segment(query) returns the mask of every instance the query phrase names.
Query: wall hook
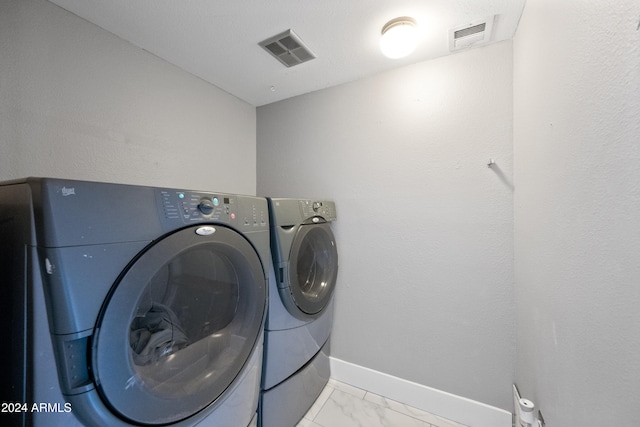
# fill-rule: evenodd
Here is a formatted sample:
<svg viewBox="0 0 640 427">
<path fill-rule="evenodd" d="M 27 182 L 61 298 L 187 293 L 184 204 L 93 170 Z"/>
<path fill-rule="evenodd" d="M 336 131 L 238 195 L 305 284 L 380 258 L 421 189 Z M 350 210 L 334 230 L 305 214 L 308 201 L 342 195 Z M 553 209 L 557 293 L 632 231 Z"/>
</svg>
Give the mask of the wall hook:
<svg viewBox="0 0 640 427">
<path fill-rule="evenodd" d="M 487 165 L 490 169 L 495 163 L 495 160 L 492 158 L 490 158 L 488 163 L 487 164 Z"/>
</svg>

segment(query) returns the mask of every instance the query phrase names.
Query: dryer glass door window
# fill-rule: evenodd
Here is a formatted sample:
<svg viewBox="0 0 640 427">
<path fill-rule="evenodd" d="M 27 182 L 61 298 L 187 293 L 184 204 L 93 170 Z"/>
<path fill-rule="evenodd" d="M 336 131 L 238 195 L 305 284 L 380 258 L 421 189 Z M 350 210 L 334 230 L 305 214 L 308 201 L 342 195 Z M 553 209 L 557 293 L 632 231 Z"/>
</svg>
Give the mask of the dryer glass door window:
<svg viewBox="0 0 640 427">
<path fill-rule="evenodd" d="M 328 223 L 302 225 L 299 229 L 293 242 L 290 257 L 290 265 L 289 269 L 291 294 L 297 307 L 305 313 L 311 315 L 319 313 L 329 302 L 334 291 L 338 267 L 338 258 L 334 236 Z"/>
<path fill-rule="evenodd" d="M 252 246 L 239 234 L 223 227 L 218 227 L 212 236 L 198 236 L 193 227 L 173 234 L 147 249 L 130 267 L 116 286 L 103 312 L 93 350 L 93 364 L 100 395 L 121 418 L 141 424 L 166 424 L 184 419 L 214 403 L 234 381 L 250 357 L 260 333 L 266 300 L 266 288 L 261 263 Z"/>
</svg>

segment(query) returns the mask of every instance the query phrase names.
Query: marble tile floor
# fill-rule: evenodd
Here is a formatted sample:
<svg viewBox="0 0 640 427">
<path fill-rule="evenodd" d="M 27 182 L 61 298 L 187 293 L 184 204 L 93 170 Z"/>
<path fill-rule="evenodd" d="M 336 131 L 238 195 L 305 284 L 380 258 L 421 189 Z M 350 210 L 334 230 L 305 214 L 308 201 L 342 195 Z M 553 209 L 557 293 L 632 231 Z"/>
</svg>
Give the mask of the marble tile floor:
<svg viewBox="0 0 640 427">
<path fill-rule="evenodd" d="M 467 427 L 461 424 L 403 404 L 335 380 L 331 379 L 312 407 L 296 427 Z"/>
</svg>

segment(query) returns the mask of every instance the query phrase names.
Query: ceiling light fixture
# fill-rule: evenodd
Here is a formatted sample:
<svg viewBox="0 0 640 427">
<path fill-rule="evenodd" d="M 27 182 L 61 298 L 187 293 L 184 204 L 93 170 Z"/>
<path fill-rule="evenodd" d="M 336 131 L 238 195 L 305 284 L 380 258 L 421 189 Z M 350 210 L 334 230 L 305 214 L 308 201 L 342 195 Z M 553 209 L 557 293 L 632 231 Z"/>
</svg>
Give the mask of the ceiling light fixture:
<svg viewBox="0 0 640 427">
<path fill-rule="evenodd" d="M 382 36 L 380 42 L 380 47 L 383 54 L 388 57 L 394 59 L 403 57 L 409 55 L 415 48 L 417 44 L 417 33 L 416 22 L 413 18 L 404 16 L 396 18 L 386 23 L 382 29 Z"/>
</svg>

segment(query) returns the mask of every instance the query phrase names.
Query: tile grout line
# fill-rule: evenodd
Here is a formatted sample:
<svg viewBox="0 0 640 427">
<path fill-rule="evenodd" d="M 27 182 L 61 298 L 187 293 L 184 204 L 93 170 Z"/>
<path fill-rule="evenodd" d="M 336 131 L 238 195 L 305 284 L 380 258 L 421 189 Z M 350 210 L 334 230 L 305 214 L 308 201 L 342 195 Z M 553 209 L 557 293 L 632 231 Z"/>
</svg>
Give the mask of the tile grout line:
<svg viewBox="0 0 640 427">
<path fill-rule="evenodd" d="M 372 401 L 366 399 L 366 396 L 370 394 L 374 396 L 379 396 L 386 400 L 392 400 L 383 396 L 373 393 L 369 391 L 366 391 L 364 396 L 362 399 L 370 403 L 388 410 L 395 412 L 395 413 L 409 417 L 417 421 L 427 424 L 427 427 L 440 427 L 427 421 L 422 420 L 410 414 L 398 411 L 394 409 L 389 406 L 384 406 Z M 414 408 L 410 406 L 400 402 L 394 401 L 407 407 Z"/>
<path fill-rule="evenodd" d="M 331 391 L 326 398 L 320 407 L 315 413 L 310 421 L 320 426 L 320 427 L 324 427 L 323 425 L 317 422 L 316 421 L 316 420 L 327 403 L 331 397 L 331 395 L 335 392 L 336 388 L 332 386 L 328 385 L 326 387 L 331 389 Z"/>
<path fill-rule="evenodd" d="M 354 386 L 334 380 L 334 384 L 328 383 L 325 388 L 330 390 L 329 394 L 325 397 L 320 407 L 315 410 L 312 418 L 303 417 L 308 421 L 320 427 L 327 427 L 317 421 L 318 418 L 333 395 L 336 390 L 351 396 L 354 398 L 383 409 L 390 411 L 399 415 L 407 417 L 424 424 L 425 427 L 440 427 L 429 420 L 422 419 L 411 412 L 411 408 L 417 411 L 422 411 L 411 406 Z M 386 402 L 392 402 L 408 409 L 406 411 L 398 410 Z M 378 403 L 376 398 L 383 399 L 382 403 Z M 446 425 L 449 425 L 446 419 L 443 419 Z M 436 414 L 428 414 L 438 417 Z M 461 424 L 460 427 L 466 427 Z"/>
<path fill-rule="evenodd" d="M 314 418 L 312 421 L 322 427 L 326 427 L 324 425 L 317 422 L 316 421 L 316 420 L 327 403 L 331 398 L 336 389 L 337 388 L 331 387 L 329 388 L 333 389 L 331 391 L 317 412 L 314 416 Z"/>
</svg>

